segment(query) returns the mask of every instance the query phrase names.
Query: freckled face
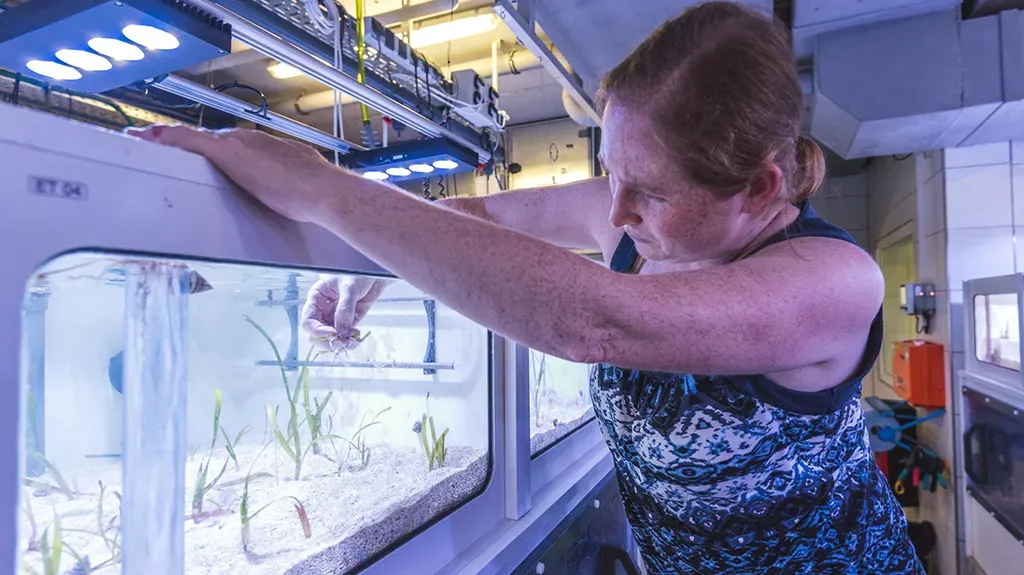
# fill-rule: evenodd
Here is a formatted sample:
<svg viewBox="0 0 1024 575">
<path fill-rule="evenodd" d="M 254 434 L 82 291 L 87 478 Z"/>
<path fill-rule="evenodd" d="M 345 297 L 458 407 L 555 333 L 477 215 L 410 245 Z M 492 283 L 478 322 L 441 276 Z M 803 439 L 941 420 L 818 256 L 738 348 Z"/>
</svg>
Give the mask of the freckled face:
<svg viewBox="0 0 1024 575">
<path fill-rule="evenodd" d="M 650 118 L 613 99 L 606 107 L 603 118 L 603 135 L 601 147 L 601 162 L 609 175 L 613 202 L 609 220 L 612 225 L 622 228 L 635 242 L 639 253 L 649 260 L 688 263 L 722 260 L 743 247 L 747 233 L 743 211 L 743 193 L 723 199 L 718 198 L 707 189 L 693 182 L 683 167 L 672 162 L 672 153 L 663 147 L 655 131 L 658 127 Z"/>
</svg>

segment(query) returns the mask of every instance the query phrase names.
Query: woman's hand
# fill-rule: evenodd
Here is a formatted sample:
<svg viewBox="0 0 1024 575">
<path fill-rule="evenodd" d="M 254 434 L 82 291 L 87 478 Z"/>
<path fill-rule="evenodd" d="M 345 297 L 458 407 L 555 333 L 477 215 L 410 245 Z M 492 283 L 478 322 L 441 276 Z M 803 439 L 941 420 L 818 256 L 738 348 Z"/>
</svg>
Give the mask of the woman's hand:
<svg viewBox="0 0 1024 575">
<path fill-rule="evenodd" d="M 325 200 L 333 190 L 336 194 L 339 177 L 346 173 L 330 163 L 307 144 L 281 139 L 259 131 L 243 130 L 212 131 L 183 126 L 153 125 L 142 129 L 130 129 L 128 133 L 149 141 L 176 147 L 205 156 L 240 187 L 273 210 L 288 218 L 301 222 L 313 222 L 317 213 L 323 211 Z"/>
<path fill-rule="evenodd" d="M 390 281 L 377 278 L 346 276 L 325 276 L 315 283 L 310 289 L 301 314 L 300 322 L 302 326 L 310 335 L 310 341 L 317 347 L 326 351 L 337 352 L 353 349 L 359 345 L 365 337 L 356 327 L 364 317 Z"/>
</svg>

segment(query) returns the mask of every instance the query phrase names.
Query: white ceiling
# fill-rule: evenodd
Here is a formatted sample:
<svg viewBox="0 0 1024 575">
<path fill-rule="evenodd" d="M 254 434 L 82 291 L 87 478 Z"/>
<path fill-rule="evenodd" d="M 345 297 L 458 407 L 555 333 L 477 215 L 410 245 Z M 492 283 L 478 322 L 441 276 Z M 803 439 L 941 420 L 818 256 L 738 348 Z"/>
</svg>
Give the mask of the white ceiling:
<svg viewBox="0 0 1024 575">
<path fill-rule="evenodd" d="M 565 55 L 589 88 L 593 88 L 600 76 L 615 66 L 660 25 L 677 16 L 687 7 L 698 4 L 700 0 L 643 0 L 636 5 L 631 5 L 620 0 L 535 0 L 537 20 L 554 43 Z M 774 0 L 740 0 L 745 4 L 771 12 Z M 845 2 L 848 0 L 829 0 L 835 2 Z"/>
</svg>

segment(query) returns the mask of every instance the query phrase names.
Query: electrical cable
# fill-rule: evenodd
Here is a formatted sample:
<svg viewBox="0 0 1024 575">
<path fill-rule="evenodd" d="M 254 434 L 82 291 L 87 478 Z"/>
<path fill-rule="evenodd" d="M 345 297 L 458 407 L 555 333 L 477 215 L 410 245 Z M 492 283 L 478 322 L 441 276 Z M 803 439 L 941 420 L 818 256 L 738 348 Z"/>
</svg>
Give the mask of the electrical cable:
<svg viewBox="0 0 1024 575">
<path fill-rule="evenodd" d="M 324 6 L 326 10 L 326 17 L 321 9 L 321 0 L 303 0 L 306 12 L 313 24 L 321 33 L 333 35 L 333 45 L 334 67 L 340 71 L 342 67 L 342 23 L 339 10 L 335 0 L 324 0 Z M 343 123 L 341 108 L 341 96 L 338 90 L 333 89 L 333 107 L 332 132 L 335 138 L 344 140 Z M 340 153 L 335 149 L 334 154 L 335 165 L 340 165 Z M 360 76 L 362 72 L 362 48 L 360 48 Z M 360 77 L 360 83 L 364 79 Z M 361 21 L 357 24 L 362 25 Z"/>
<path fill-rule="evenodd" d="M 514 61 L 514 57 L 518 49 L 518 47 L 513 48 L 509 55 L 508 60 L 510 70 L 513 75 L 520 75 L 521 71 L 517 67 Z"/>
<path fill-rule="evenodd" d="M 230 89 L 241 89 L 253 92 L 261 99 L 261 107 L 257 110 L 245 110 L 246 112 L 261 116 L 266 118 L 269 107 L 266 97 L 261 91 L 251 86 L 235 81 L 213 88 L 214 91 L 219 92 L 223 92 Z"/>
<path fill-rule="evenodd" d="M 11 73 L 4 70 L 0 70 L 0 76 L 14 79 L 14 84 L 11 97 L 11 104 L 18 105 L 22 82 L 24 83 L 38 87 L 47 93 L 46 99 L 49 100 L 49 93 L 53 91 L 61 93 L 70 99 L 75 98 L 80 98 L 100 103 L 110 108 L 116 113 L 122 117 L 128 127 L 134 127 L 135 125 L 132 119 L 125 113 L 123 108 L 116 102 L 107 98 L 91 94 L 82 93 L 62 87 L 53 87 L 48 84 L 29 78 L 24 77 L 19 73 Z"/>
</svg>

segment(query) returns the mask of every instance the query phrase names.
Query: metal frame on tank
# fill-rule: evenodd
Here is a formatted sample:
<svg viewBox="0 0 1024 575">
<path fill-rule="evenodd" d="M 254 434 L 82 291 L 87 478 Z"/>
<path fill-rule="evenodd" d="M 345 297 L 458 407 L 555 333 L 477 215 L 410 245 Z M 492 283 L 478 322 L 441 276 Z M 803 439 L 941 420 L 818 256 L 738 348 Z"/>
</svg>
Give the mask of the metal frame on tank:
<svg viewBox="0 0 1024 575">
<path fill-rule="evenodd" d="M 1016 371 L 979 360 L 977 356 L 974 305 L 975 297 L 982 295 L 1011 294 L 1016 296 L 1018 310 L 1024 312 L 1024 273 L 1005 276 L 970 280 L 963 283 L 964 343 L 965 361 L 963 370 L 955 374 L 953 394 L 954 429 L 953 434 L 955 454 L 954 482 L 957 493 L 957 519 L 959 567 L 961 572 L 994 575 L 992 567 L 1024 564 L 1024 534 L 1014 534 L 1002 524 L 995 510 L 988 509 L 987 504 L 974 496 L 967 484 L 968 477 L 965 468 L 965 435 L 973 420 L 967 404 L 968 396 L 986 402 L 994 402 L 1024 413 L 1024 371 Z M 1018 314 L 1018 328 L 1024 327 L 1024 313 Z"/>
</svg>

